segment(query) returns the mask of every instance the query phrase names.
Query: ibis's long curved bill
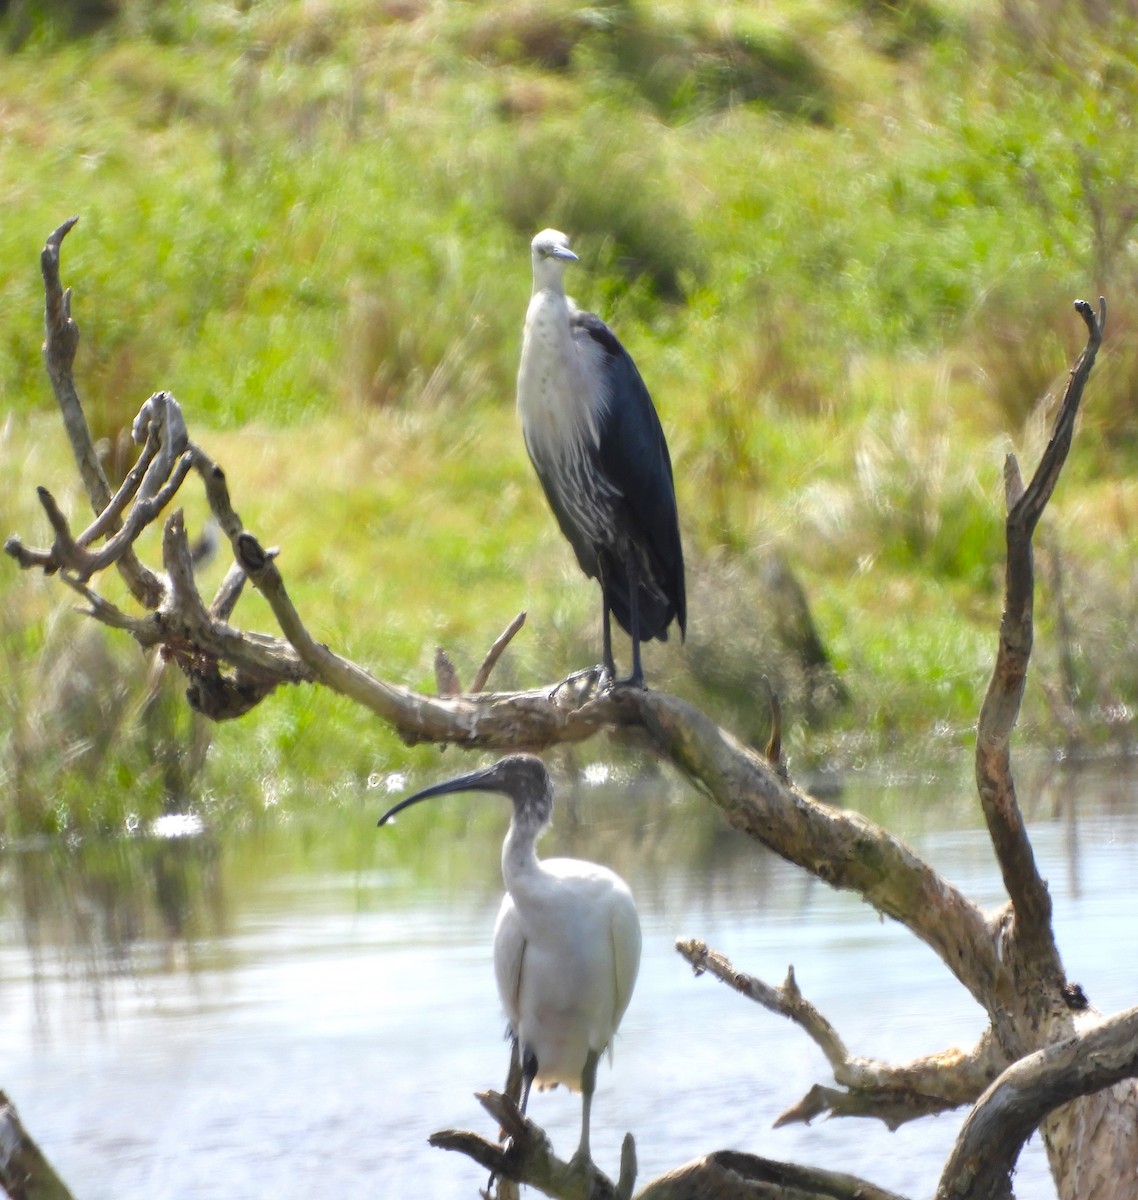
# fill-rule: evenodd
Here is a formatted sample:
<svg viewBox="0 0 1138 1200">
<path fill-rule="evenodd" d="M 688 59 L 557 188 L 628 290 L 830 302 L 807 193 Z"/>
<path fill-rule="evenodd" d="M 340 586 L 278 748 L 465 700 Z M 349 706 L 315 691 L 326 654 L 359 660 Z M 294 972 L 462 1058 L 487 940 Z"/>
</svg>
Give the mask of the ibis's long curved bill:
<svg viewBox="0 0 1138 1200">
<path fill-rule="evenodd" d="M 424 800 L 441 795 L 466 791 L 501 791 L 499 763 L 494 766 L 469 773 L 451 780 L 432 785 L 415 793 L 394 805 L 378 821 L 378 826 L 383 826 L 405 809 Z"/>
</svg>

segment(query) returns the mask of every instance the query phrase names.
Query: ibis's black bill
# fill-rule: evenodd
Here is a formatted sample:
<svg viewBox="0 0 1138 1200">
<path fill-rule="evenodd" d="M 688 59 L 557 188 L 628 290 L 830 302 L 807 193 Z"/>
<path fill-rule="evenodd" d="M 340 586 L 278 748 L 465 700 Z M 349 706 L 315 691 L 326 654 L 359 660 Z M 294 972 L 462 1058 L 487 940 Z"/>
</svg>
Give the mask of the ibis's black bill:
<svg viewBox="0 0 1138 1200">
<path fill-rule="evenodd" d="M 501 791 L 501 780 L 500 763 L 493 766 L 463 775 L 454 779 L 433 785 L 411 795 L 390 808 L 379 820 L 377 824 L 381 827 L 390 821 L 403 810 L 421 801 L 435 796 L 457 792 L 478 790 L 489 791 Z"/>
</svg>

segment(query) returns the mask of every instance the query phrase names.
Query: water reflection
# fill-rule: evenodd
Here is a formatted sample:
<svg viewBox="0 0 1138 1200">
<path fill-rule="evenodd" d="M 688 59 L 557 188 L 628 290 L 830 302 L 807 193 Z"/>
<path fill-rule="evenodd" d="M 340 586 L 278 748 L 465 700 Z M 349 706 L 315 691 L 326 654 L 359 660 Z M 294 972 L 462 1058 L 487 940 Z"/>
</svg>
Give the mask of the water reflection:
<svg viewBox="0 0 1138 1200">
<path fill-rule="evenodd" d="M 161 970 L 194 970 L 196 949 L 224 938 L 226 910 L 219 845 L 191 820 L 163 818 L 148 836 L 70 844 L 54 842 L 6 850 L 0 860 L 0 886 L 3 890 L 2 953 L 26 964 L 27 982 L 35 1002 L 35 1037 L 50 1036 L 50 1021 L 59 1016 L 49 998 L 55 984 L 66 983 L 83 997 L 91 1019 L 98 1021 L 113 1015 L 114 982 Z M 13 987 L 7 970 L 0 1002 L 7 1003 Z"/>
<path fill-rule="evenodd" d="M 394 839 L 373 828 L 386 800 L 373 791 L 310 824 L 298 821 L 228 838 L 139 836 L 122 842 L 6 851 L 0 861 L 0 1081 L 65 1179 L 83 1197 L 281 1197 L 306 1195 L 470 1197 L 482 1181 L 468 1161 L 427 1148 L 426 1135 L 448 1124 L 490 1129 L 471 1092 L 503 1081 L 507 1055 L 490 962 L 491 929 L 501 891 L 497 859 L 508 816 L 499 805 L 455 796 L 415 833 L 409 822 Z M 643 1179 L 711 1148 L 732 1147 L 854 1171 L 912 1197 L 928 1196 L 961 1120 L 953 1114 L 888 1133 L 871 1122 L 839 1121 L 774 1131 L 772 1119 L 828 1073 L 822 1056 L 799 1031 L 706 978 L 696 979 L 672 948 L 676 936 L 699 936 L 773 983 L 793 964 L 802 990 L 835 1022 L 853 1052 L 895 1060 L 976 1040 L 983 1015 L 926 947 L 852 898 L 825 887 L 729 830 L 706 802 L 659 777 L 629 791 L 621 778 L 580 785 L 559 811 L 541 850 L 607 862 L 631 883 L 641 908 L 645 945 L 640 982 L 620 1033 L 613 1070 L 602 1067 L 593 1115 L 597 1161 L 614 1170 L 624 1130 L 636 1132 Z M 1138 994 L 1131 913 L 1138 888 L 1138 814 L 1134 776 L 1123 771 L 1021 770 L 1021 791 L 1039 861 L 1050 880 L 1060 941 L 1069 972 L 1107 1012 L 1132 1004 Z M 843 800 L 883 821 L 983 905 L 1001 902 L 999 879 L 966 779 L 947 785 L 900 777 L 889 787 L 853 781 Z M 562 1091 L 534 1097 L 535 1114 L 565 1154 L 575 1146 L 579 1103 Z M 1040 1150 L 1031 1146 L 1016 1179 L 1023 1195 L 1053 1196 Z"/>
</svg>

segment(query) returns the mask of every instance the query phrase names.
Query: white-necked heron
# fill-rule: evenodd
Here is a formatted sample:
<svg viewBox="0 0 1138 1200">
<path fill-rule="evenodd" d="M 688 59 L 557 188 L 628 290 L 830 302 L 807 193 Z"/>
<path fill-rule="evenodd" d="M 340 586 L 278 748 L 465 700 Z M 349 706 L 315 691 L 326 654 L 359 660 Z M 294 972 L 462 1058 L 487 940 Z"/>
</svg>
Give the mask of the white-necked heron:
<svg viewBox="0 0 1138 1200">
<path fill-rule="evenodd" d="M 494 965 L 498 988 L 522 1072 L 521 1110 L 524 1114 L 532 1084 L 547 1088 L 561 1083 L 582 1094 L 582 1127 L 574 1162 L 589 1162 L 590 1109 L 599 1058 L 607 1049 L 611 1057 L 613 1037 L 631 998 L 640 960 L 641 934 L 637 911 L 629 888 L 614 872 L 598 864 L 569 858 L 537 859 L 536 842 L 552 818 L 553 798 L 552 782 L 540 758 L 515 754 L 487 768 L 421 790 L 392 807 L 378 822 L 383 825 L 405 808 L 433 796 L 475 790 L 503 793 L 513 801 L 513 816 L 502 849 L 502 873 L 506 889 L 494 932 Z"/>
<path fill-rule="evenodd" d="M 686 621 L 684 566 L 670 455 L 655 407 L 634 362 L 610 328 L 597 315 L 579 310 L 564 292 L 563 274 L 566 264 L 577 260 L 564 233 L 547 229 L 532 239 L 533 291 L 526 318 L 517 389 L 517 403 L 526 446 L 555 517 L 586 575 L 599 581 L 603 598 L 603 666 L 615 682 L 610 613 L 632 638 L 631 685 L 644 686 L 639 646 L 642 640 L 665 639 L 673 619 L 684 636 Z"/>
</svg>

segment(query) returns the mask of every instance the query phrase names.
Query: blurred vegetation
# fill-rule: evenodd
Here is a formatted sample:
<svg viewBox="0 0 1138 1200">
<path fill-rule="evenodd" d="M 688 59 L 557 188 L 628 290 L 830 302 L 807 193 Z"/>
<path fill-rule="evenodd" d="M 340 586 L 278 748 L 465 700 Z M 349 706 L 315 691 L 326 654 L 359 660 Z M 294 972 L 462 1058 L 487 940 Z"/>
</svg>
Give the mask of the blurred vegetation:
<svg viewBox="0 0 1138 1200">
<path fill-rule="evenodd" d="M 568 230 L 581 257 L 570 290 L 614 323 L 652 388 L 673 450 L 692 596 L 689 644 L 648 648 L 649 680 L 693 699 L 751 741 L 766 738 L 768 677 L 783 698 L 789 754 L 801 769 L 900 754 L 925 762 L 964 754 L 996 642 L 1002 571 L 1002 457 L 1013 448 L 1030 471 L 1082 332 L 1070 301 L 1106 293 L 1112 314 L 1070 463 L 1051 511 L 1024 736 L 1047 746 L 1127 747 L 1138 690 L 1132 575 L 1138 518 L 1138 300 L 1134 252 L 1138 205 L 1138 4 L 1055 0 L 870 0 L 510 2 L 503 0 L 221 0 L 0 0 L 0 167 L 5 202 L 0 234 L 0 455 L 2 523 L 30 540 L 47 537 L 33 489 L 45 483 L 75 512 L 82 508 L 40 360 L 39 246 L 67 215 L 82 216 L 63 253 L 82 337 L 77 381 L 113 474 L 130 461 L 125 433 L 143 398 L 161 386 L 179 395 L 195 437 L 224 465 L 244 522 L 281 550 L 289 586 L 315 634 L 387 677 L 429 689 L 435 645 L 444 644 L 465 679 L 515 611 L 531 614 L 495 679 L 499 687 L 550 681 L 598 657 L 598 603 L 546 512 L 515 427 L 513 385 L 529 281 L 528 238 L 546 224 Z M 177 680 L 130 645 L 85 628 L 56 583 L 21 576 L 10 564 L 0 572 L 0 653 L 7 682 L 0 710 L 1 832 L 111 828 L 189 807 L 218 818 L 317 805 L 392 768 L 432 769 L 438 750 L 407 747 L 345 702 L 297 688 L 274 696 L 240 724 L 204 730 L 179 701 Z M 239 620 L 272 628 L 257 597 L 242 599 Z"/>
</svg>

